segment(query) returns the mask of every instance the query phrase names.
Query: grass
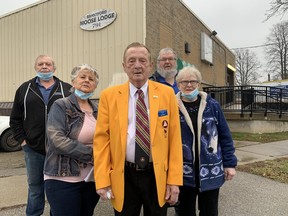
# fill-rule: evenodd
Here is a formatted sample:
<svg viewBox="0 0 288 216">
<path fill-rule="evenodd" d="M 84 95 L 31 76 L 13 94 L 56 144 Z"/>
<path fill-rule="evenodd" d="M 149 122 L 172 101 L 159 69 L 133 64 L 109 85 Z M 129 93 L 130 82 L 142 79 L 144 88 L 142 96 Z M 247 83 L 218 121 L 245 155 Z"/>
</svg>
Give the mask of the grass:
<svg viewBox="0 0 288 216">
<path fill-rule="evenodd" d="M 284 157 L 286 158 L 280 158 L 273 160 L 268 160 L 264 161 L 256 162 L 249 164 L 241 165 L 237 166 L 237 170 L 240 171 L 246 172 L 264 177 L 280 182 L 288 184 L 288 157 Z"/>
<path fill-rule="evenodd" d="M 251 163 L 249 164 L 241 165 L 237 166 L 237 170 L 240 171 L 246 172 L 264 177 L 280 182 L 288 184 L 288 157 L 282 157 L 284 158 L 280 158 L 273 160 L 269 160 Z M 239 133 L 233 132 L 232 135 L 233 139 L 239 141 L 247 141 L 265 143 L 284 140 L 288 140 L 288 132 L 270 133 L 257 134 L 245 133 Z"/>
<path fill-rule="evenodd" d="M 253 133 L 255 134 L 250 133 L 246 133 L 232 132 L 232 136 L 234 140 L 243 141 L 250 141 L 264 143 L 274 142 L 275 141 L 288 140 L 288 132 L 267 133 Z"/>
</svg>

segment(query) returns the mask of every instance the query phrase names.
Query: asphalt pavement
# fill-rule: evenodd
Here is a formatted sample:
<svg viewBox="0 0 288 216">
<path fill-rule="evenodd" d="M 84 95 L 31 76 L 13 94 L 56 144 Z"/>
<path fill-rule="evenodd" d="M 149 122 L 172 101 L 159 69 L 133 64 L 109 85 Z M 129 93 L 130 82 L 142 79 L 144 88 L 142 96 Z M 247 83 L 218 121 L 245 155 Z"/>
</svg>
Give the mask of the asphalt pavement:
<svg viewBox="0 0 288 216">
<path fill-rule="evenodd" d="M 232 181 L 226 182 L 220 191 L 219 212 L 219 216 L 284 216 L 288 216 L 288 184 L 279 183 L 275 181 L 262 177 L 243 172 L 237 172 L 237 174 Z M 25 215 L 25 207 L 27 195 L 27 187 L 25 170 L 22 166 L 20 168 L 11 170 L 11 169 L 5 170 L 5 175 L 1 169 L 0 182 L 1 187 L 0 192 L 0 216 L 6 216 Z M 238 159 L 238 164 L 243 164 L 257 161 L 275 159 L 281 157 L 288 157 L 288 141 L 281 141 L 279 142 L 275 142 L 263 144 L 259 143 L 243 142 L 237 142 L 236 154 Z M 109 202 L 100 201 L 96 207 L 94 215 L 107 216 L 113 215 L 113 210 Z M 47 203 L 46 206 L 44 216 L 49 216 L 49 206 Z M 168 211 L 168 216 L 173 216 L 175 211 L 171 207 Z"/>
</svg>

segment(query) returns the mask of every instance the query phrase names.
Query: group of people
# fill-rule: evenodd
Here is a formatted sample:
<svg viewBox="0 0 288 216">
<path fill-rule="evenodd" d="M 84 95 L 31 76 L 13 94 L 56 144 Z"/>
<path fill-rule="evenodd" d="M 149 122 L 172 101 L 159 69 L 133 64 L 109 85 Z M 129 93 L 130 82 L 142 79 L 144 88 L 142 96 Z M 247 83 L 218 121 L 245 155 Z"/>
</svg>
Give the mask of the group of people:
<svg viewBox="0 0 288 216">
<path fill-rule="evenodd" d="M 38 55 L 34 66 L 37 76 L 21 85 L 16 92 L 10 120 L 15 139 L 21 143 L 25 156 L 28 184 L 28 201 L 26 209 L 26 216 L 43 214 L 46 194 L 50 207 L 50 215 L 57 216 L 91 216 L 100 198 L 111 201 L 116 216 L 139 216 L 142 208 L 145 216 L 167 215 L 167 207 L 174 206 L 177 215 L 195 215 L 199 209 L 201 215 L 218 216 L 218 204 L 219 190 L 226 180 L 231 180 L 236 173 L 235 168 L 237 164 L 233 142 L 228 126 L 219 103 L 201 90 L 201 73 L 194 67 L 186 67 L 177 72 L 177 56 L 173 49 L 167 48 L 160 50 L 157 60 L 157 71 L 151 76 L 153 65 L 150 50 L 143 44 L 135 42 L 127 46 L 123 55 L 123 68 L 129 79 L 126 83 L 107 88 L 101 92 L 98 107 L 90 99 L 98 85 L 99 79 L 96 69 L 85 63 L 73 68 L 71 74 L 71 85 L 60 80 L 54 74 L 56 68 L 55 61 L 48 55 Z M 198 210 L 196 203 L 198 196 Z"/>
</svg>

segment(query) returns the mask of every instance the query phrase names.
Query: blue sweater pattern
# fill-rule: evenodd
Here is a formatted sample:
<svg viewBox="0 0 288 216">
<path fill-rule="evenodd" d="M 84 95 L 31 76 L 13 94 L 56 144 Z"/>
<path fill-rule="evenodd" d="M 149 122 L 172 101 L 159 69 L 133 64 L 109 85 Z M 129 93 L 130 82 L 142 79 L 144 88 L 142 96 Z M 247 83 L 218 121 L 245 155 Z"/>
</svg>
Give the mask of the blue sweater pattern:
<svg viewBox="0 0 288 216">
<path fill-rule="evenodd" d="M 195 140 L 194 131 L 191 120 L 187 111 L 180 98 L 180 93 L 177 94 L 180 110 L 180 118 L 182 139 L 183 155 L 183 184 L 186 186 L 196 187 L 195 178 L 195 172 L 199 172 L 200 184 L 200 191 L 212 190 L 220 187 L 225 183 L 224 167 L 236 167 L 237 163 L 237 159 L 234 154 L 235 150 L 231 134 L 223 113 L 219 104 L 219 103 L 204 92 L 200 92 L 201 100 L 198 115 L 198 132 L 199 166 L 199 170 L 195 170 L 194 164 L 195 162 L 195 145 L 194 147 Z"/>
</svg>

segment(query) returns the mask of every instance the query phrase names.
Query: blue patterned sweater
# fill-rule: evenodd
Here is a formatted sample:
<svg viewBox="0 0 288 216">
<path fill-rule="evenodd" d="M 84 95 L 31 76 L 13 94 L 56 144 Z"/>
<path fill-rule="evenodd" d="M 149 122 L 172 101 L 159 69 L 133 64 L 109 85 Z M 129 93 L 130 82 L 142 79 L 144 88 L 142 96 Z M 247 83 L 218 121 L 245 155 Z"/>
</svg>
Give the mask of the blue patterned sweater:
<svg viewBox="0 0 288 216">
<path fill-rule="evenodd" d="M 235 168 L 237 165 L 237 159 L 235 155 L 235 150 L 231 134 L 222 110 L 218 102 L 206 93 L 201 91 L 199 94 L 201 98 L 198 114 L 198 132 L 199 166 L 199 170 L 194 170 L 195 150 L 195 137 L 192 123 L 188 113 L 180 97 L 180 91 L 176 96 L 179 103 L 180 117 L 183 152 L 183 185 L 188 186 L 195 187 L 195 172 L 199 172 L 200 187 L 200 191 L 212 190 L 220 187 L 225 183 L 224 168 Z"/>
</svg>

